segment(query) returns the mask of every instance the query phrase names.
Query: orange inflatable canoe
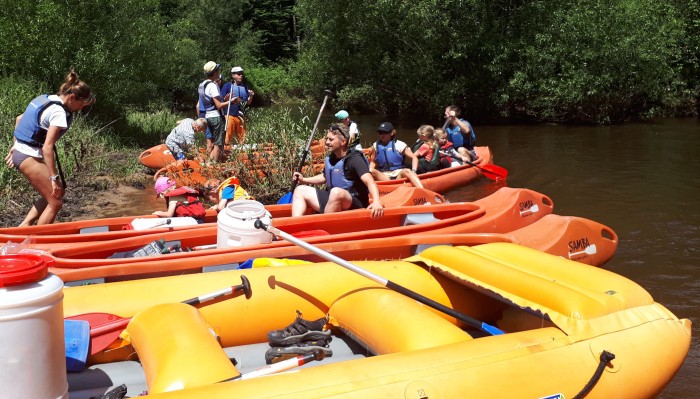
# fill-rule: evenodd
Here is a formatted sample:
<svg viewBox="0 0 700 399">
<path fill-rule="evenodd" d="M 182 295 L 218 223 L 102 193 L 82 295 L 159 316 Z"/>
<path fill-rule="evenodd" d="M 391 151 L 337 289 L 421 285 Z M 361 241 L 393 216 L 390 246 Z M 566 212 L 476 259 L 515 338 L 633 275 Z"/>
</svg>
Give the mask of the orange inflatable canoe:
<svg viewBox="0 0 700 399">
<path fill-rule="evenodd" d="M 129 225 L 137 219 L 159 219 L 153 215 L 129 216 L 56 223 L 47 225 L 23 227 L 0 228 L 0 242 L 24 243 L 34 248 L 41 249 L 45 247 L 66 246 L 79 242 L 87 242 L 117 239 L 145 234 L 156 233 L 204 227 L 216 222 L 217 218 L 216 212 L 208 209 L 204 224 L 192 224 L 176 227 L 174 223 L 166 224 L 168 219 L 174 220 L 178 218 L 162 218 L 146 231 L 130 229 Z M 380 194 L 384 208 L 429 204 L 437 204 L 446 202 L 443 196 L 426 189 L 415 188 L 407 186 L 380 187 Z M 273 218 L 290 217 L 291 213 L 291 204 L 276 204 L 264 206 Z"/>
<path fill-rule="evenodd" d="M 272 219 L 274 226 L 293 234 L 305 236 L 307 241 L 312 243 L 341 242 L 372 238 L 381 238 L 423 234 L 486 233 L 506 233 L 529 225 L 554 211 L 552 201 L 544 195 L 528 189 L 502 188 L 494 194 L 472 203 L 458 203 L 392 208 L 386 209 L 384 216 L 378 219 L 371 219 L 369 210 L 358 210 L 329 214 L 307 215 L 300 218 L 284 218 Z M 131 264 L 151 261 L 150 257 L 108 258 L 114 254 L 141 248 L 155 241 L 176 242 L 182 248 L 208 247 L 217 244 L 219 228 L 215 225 L 203 228 L 135 236 L 130 238 L 93 243 L 74 244 L 68 247 L 50 249 L 50 253 L 55 257 L 57 268 L 75 269 L 127 263 Z M 226 254 L 240 250 L 257 250 L 292 246 L 287 242 L 282 240 L 263 244 L 209 249 L 198 251 L 169 253 L 167 257 L 171 259 L 185 259 L 207 254 Z M 243 231 L 241 236 L 250 234 Z"/>
<path fill-rule="evenodd" d="M 319 247 L 347 260 L 368 260 L 399 259 L 414 255 L 431 246 L 437 245 L 470 246 L 495 242 L 511 242 L 588 264 L 601 266 L 613 256 L 617 247 L 617 236 L 609 227 L 584 218 L 548 214 L 531 224 L 507 233 L 448 233 L 436 234 L 431 231 L 425 231 L 416 234 L 315 243 Z M 107 249 L 97 245 L 71 250 L 58 250 L 52 251 L 57 263 L 50 271 L 62 278 L 64 282 L 99 283 L 129 279 L 238 268 L 245 262 L 254 259 L 253 265 L 286 264 L 269 258 L 280 258 L 309 261 L 323 261 L 320 257 L 300 247 L 291 245 L 256 245 L 222 249 L 206 249 L 174 253 L 130 261 L 135 258 L 109 259 L 103 257 L 116 249 L 131 248 L 149 240 L 139 240 L 138 244 L 132 239 L 113 241 Z M 202 242 L 196 237 L 177 239 L 171 232 L 160 237 L 164 239 L 176 238 L 167 244 L 190 245 Z M 93 256 L 103 258 L 89 260 Z M 293 231 L 293 227 L 282 230 Z M 216 236 L 207 238 L 216 240 Z"/>
</svg>

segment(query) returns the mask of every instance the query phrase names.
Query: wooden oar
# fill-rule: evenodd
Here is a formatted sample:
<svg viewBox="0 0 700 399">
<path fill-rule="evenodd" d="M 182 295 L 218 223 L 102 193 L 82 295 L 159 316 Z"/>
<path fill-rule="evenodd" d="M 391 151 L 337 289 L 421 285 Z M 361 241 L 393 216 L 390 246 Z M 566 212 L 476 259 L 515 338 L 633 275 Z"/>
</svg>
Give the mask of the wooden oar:
<svg viewBox="0 0 700 399">
<path fill-rule="evenodd" d="M 81 320 L 88 321 L 90 325 L 90 354 L 92 355 L 105 349 L 115 341 L 120 335 L 131 319 L 131 317 L 126 318 L 107 313 L 88 313 L 69 317 L 65 320 Z M 246 298 L 250 298 L 251 294 L 250 284 L 248 280 L 245 276 L 241 276 L 242 284 L 230 287 L 207 294 L 186 300 L 182 302 L 193 306 L 203 303 L 208 302 L 220 297 L 241 291 L 245 293 Z"/>
<path fill-rule="evenodd" d="M 324 90 L 325 95 L 316 120 L 310 135 L 299 165 L 297 171 L 299 173 L 301 173 L 303 167 L 309 152 L 316 131 L 324 109 L 326 105 L 328 98 L 333 95 L 333 92 L 329 90 Z M 287 204 L 292 203 L 293 192 L 297 184 L 296 179 L 292 184 L 290 191 L 281 197 L 277 204 Z"/>
<path fill-rule="evenodd" d="M 270 225 L 265 225 L 259 218 L 253 223 L 256 228 L 264 230 L 281 237 L 288 241 L 317 255 L 365 277 L 383 286 L 424 304 L 459 320 L 471 326 L 479 329 L 491 335 L 500 335 L 505 333 L 496 327 L 489 325 L 474 318 L 459 312 L 398 284 L 374 274 L 360 267 L 321 249 L 282 231 Z"/>
</svg>

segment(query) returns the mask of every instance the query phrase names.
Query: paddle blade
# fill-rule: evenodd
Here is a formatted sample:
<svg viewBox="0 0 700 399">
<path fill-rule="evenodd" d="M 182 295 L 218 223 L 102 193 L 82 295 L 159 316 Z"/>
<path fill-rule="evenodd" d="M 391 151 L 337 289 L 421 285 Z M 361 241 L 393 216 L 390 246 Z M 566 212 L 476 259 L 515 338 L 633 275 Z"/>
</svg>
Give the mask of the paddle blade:
<svg viewBox="0 0 700 399">
<path fill-rule="evenodd" d="M 281 197 L 277 204 L 291 204 L 292 202 L 293 197 L 293 193 L 291 192 L 289 192 L 287 193 Z"/>
<path fill-rule="evenodd" d="M 117 340 L 130 318 L 124 318 L 108 313 L 87 313 L 69 317 L 65 320 L 83 320 L 88 322 L 90 326 L 90 354 L 93 355 L 104 350 Z"/>
<path fill-rule="evenodd" d="M 504 168 L 496 165 L 490 164 L 486 164 L 488 165 L 481 166 L 482 173 L 488 178 L 493 180 L 498 181 L 506 180 L 508 175 L 508 171 Z"/>
</svg>

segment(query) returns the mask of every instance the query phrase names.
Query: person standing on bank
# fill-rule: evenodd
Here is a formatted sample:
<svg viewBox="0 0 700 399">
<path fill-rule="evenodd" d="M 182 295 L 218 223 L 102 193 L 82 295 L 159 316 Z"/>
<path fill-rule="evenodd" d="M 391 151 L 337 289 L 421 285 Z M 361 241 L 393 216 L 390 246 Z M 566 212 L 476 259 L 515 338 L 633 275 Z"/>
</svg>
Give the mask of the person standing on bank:
<svg viewBox="0 0 700 399">
<path fill-rule="evenodd" d="M 471 162 L 478 162 L 474 148 L 476 141 L 476 136 L 474 130 L 469 122 L 461 117 L 461 109 L 455 105 L 451 105 L 445 108 L 445 116 L 446 122 L 444 128 L 448 136 L 448 140 L 453 143 L 454 147 L 461 155 L 468 156 Z"/>
<path fill-rule="evenodd" d="M 223 161 L 225 134 L 225 127 L 221 115 L 222 109 L 228 105 L 229 101 L 222 102 L 217 81 L 220 77 L 219 70 L 221 65 L 209 60 L 203 67 L 206 78 L 198 87 L 198 92 L 200 104 L 205 112 L 205 117 L 212 136 L 213 146 L 209 155 L 210 159 L 216 162 Z"/>
<path fill-rule="evenodd" d="M 232 81 L 225 83 L 222 89 L 222 97 L 231 99 L 230 105 L 227 107 L 226 112 L 227 119 L 226 124 L 226 133 L 225 144 L 230 144 L 232 138 L 236 138 L 234 144 L 244 144 L 246 131 L 244 116 L 246 106 L 252 104 L 255 93 L 243 82 L 244 78 L 244 71 L 239 65 L 231 69 Z"/>
<path fill-rule="evenodd" d="M 330 213 L 353 209 L 366 208 L 370 210 L 372 219 L 382 217 L 384 211 L 379 196 L 379 190 L 370 172 L 366 159 L 362 153 L 348 148 L 349 134 L 346 126 L 338 124 L 332 124 L 328 130 L 325 141 L 325 145 L 330 155 L 325 159 L 325 165 L 323 173 L 307 178 L 297 171 L 292 178 L 300 184 L 294 191 L 292 205 L 292 216 L 300 216 L 305 214 L 308 207 L 319 213 Z M 317 185 L 326 183 L 326 190 L 322 190 L 301 184 L 310 184 Z M 373 201 L 369 204 L 369 194 Z"/>
<path fill-rule="evenodd" d="M 382 181 L 393 180 L 404 177 L 408 179 L 414 187 L 423 188 L 423 186 L 416 174 L 418 167 L 418 159 L 414 154 L 410 147 L 404 142 L 396 139 L 396 132 L 390 122 L 382 122 L 378 128 L 379 139 L 373 144 L 370 155 L 370 170 L 375 180 Z M 406 160 L 410 160 L 412 166 L 411 169 L 404 168 L 404 164 Z"/>
<path fill-rule="evenodd" d="M 349 129 L 350 138 L 349 139 L 350 143 L 348 147 L 360 151 L 363 149 L 360 143 L 360 132 L 358 126 L 355 122 L 350 120 L 349 114 L 346 110 L 341 110 L 335 114 L 335 116 L 339 122 L 347 126 Z"/>
<path fill-rule="evenodd" d="M 55 144 L 67 132 L 71 125 L 72 113 L 79 111 L 95 102 L 95 98 L 90 87 L 78 77 L 74 70 L 70 70 L 57 95 L 41 95 L 32 100 L 23 114 L 17 117 L 14 134 L 14 144 L 5 159 L 7 166 L 17 168 L 29 181 L 41 196 L 33 205 L 20 227 L 29 226 L 36 221 L 38 225 L 53 223 L 63 204 L 65 182 L 59 182 Z"/>
</svg>

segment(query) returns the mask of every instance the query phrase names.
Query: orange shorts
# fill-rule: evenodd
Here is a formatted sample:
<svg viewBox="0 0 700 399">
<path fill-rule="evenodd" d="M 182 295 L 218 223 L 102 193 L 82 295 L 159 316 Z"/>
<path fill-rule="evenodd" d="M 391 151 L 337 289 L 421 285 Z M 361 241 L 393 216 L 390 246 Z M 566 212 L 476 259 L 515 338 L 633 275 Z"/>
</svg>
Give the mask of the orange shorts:
<svg viewBox="0 0 700 399">
<path fill-rule="evenodd" d="M 243 144 L 245 141 L 246 130 L 245 125 L 245 121 L 241 117 L 237 116 L 229 116 L 226 131 L 225 144 Z M 232 139 L 234 140 L 232 143 Z"/>
</svg>

